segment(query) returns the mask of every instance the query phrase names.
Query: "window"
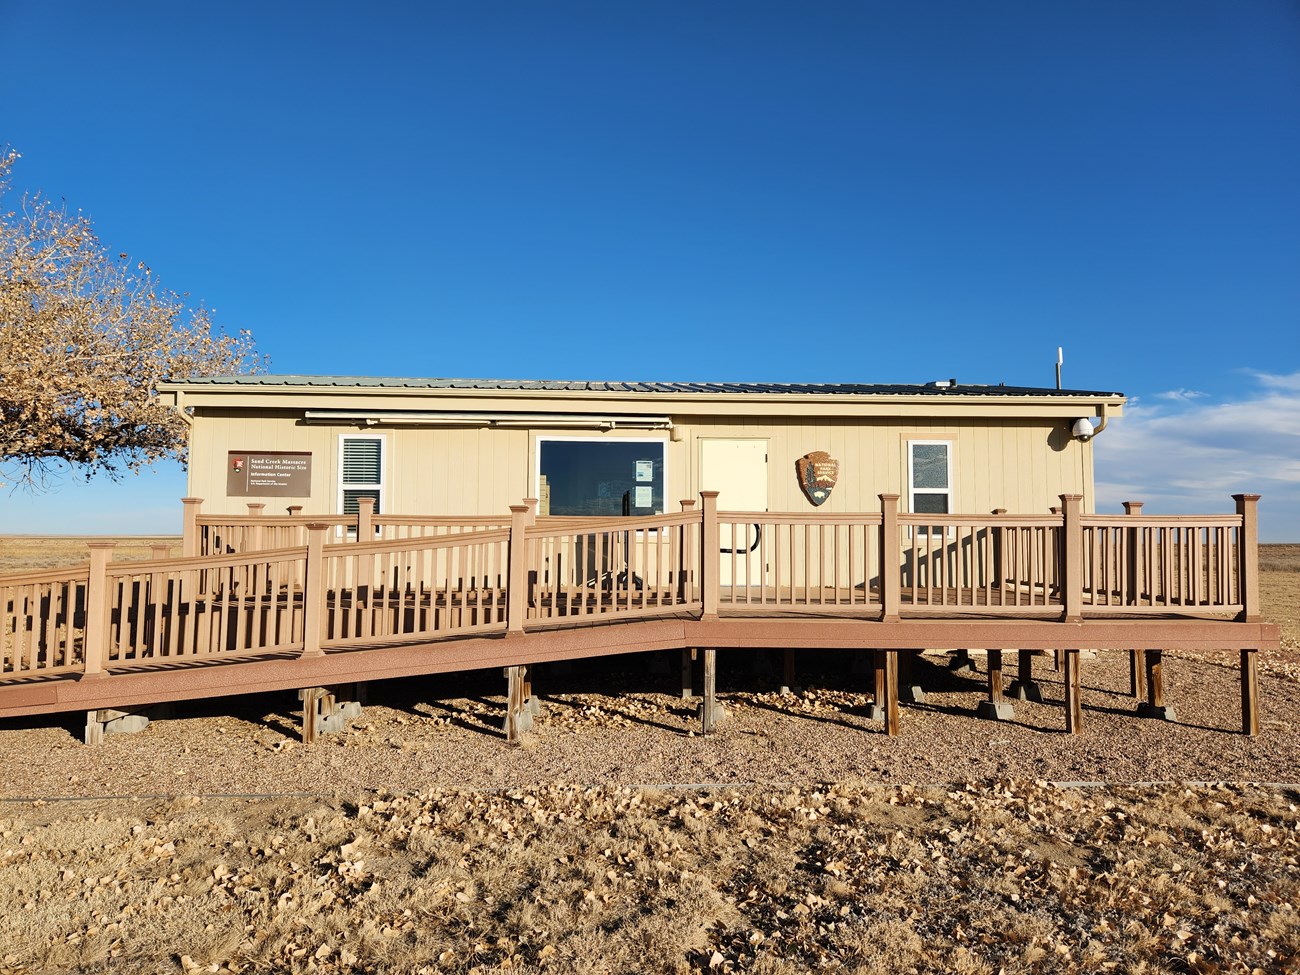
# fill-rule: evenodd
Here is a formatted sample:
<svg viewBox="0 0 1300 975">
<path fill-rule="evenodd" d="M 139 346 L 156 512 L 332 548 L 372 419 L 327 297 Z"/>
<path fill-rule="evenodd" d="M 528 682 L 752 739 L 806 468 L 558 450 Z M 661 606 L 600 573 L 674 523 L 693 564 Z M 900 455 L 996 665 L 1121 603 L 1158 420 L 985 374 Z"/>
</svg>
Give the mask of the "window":
<svg viewBox="0 0 1300 975">
<path fill-rule="evenodd" d="M 664 512 L 665 480 L 664 467 L 665 455 L 664 440 L 570 438 L 538 438 L 538 496 L 541 500 L 539 512 L 544 515 L 650 515 Z"/>
<path fill-rule="evenodd" d="M 375 498 L 374 510 L 377 514 L 382 508 L 384 437 L 379 435 L 342 435 L 340 439 L 339 503 L 341 512 L 349 515 L 358 513 L 358 499 L 364 497 Z"/>
<path fill-rule="evenodd" d="M 931 514 L 946 514 L 952 512 L 951 441 L 908 441 L 908 466 L 909 510 L 914 513 Z"/>
</svg>

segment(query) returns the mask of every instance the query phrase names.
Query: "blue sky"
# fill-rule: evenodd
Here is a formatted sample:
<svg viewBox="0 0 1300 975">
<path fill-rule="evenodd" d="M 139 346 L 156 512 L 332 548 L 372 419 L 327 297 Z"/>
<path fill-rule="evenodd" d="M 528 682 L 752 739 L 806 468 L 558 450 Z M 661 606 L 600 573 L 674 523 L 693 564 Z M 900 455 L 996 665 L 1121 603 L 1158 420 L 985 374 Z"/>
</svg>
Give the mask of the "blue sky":
<svg viewBox="0 0 1300 975">
<path fill-rule="evenodd" d="M 28 3 L 0 0 L 0 140 L 22 153 L 16 188 L 45 191 L 90 214 L 108 246 L 149 263 L 166 286 L 203 300 L 227 329 L 251 328 L 275 372 L 598 379 L 924 382 L 956 375 L 961 381 L 1051 386 L 1057 346 L 1064 346 L 1067 387 L 1125 391 L 1133 405 L 1096 440 L 1099 508 L 1143 498 L 1149 511 L 1228 511 L 1232 491 L 1259 491 L 1266 538 L 1300 541 L 1300 5 L 1284 0 L 1203 2 L 653 3 Z M 178 530 L 183 474 L 167 467 L 120 483 L 68 480 L 45 496 L 0 495 L 0 532 Z"/>
</svg>

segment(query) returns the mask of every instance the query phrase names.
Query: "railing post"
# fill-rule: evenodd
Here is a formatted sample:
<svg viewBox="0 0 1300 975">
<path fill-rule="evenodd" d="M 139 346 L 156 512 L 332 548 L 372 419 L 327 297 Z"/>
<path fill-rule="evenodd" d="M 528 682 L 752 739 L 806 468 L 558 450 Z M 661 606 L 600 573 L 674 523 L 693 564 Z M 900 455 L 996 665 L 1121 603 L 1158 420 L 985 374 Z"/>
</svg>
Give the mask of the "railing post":
<svg viewBox="0 0 1300 975">
<path fill-rule="evenodd" d="M 993 553 L 992 580 L 994 584 L 1000 588 L 1003 578 L 1003 567 L 1006 527 L 994 527 L 992 542 Z M 995 508 L 992 512 L 995 518 L 1007 514 L 1007 508 Z"/>
<path fill-rule="evenodd" d="M 1243 608 L 1237 619 L 1244 622 L 1258 622 L 1261 618 L 1261 606 L 1259 580 L 1258 535 L 1258 494 L 1237 494 L 1232 496 L 1236 504 L 1237 514 L 1242 518 L 1241 535 L 1238 546 L 1238 580 L 1241 604 Z"/>
<path fill-rule="evenodd" d="M 267 547 L 265 543 L 263 526 L 259 524 L 254 524 L 249 526 L 246 537 L 251 543 L 243 546 L 243 551 L 257 551 Z M 249 518 L 260 518 L 264 515 L 266 504 L 260 502 L 250 502 L 246 504 Z"/>
<path fill-rule="evenodd" d="M 358 524 L 356 536 L 356 542 L 374 541 L 374 498 L 362 496 L 357 499 L 358 509 Z"/>
<path fill-rule="evenodd" d="M 87 589 L 83 655 L 83 678 L 101 678 L 105 676 L 104 664 L 108 646 L 110 603 L 106 568 L 116 543 L 104 541 L 88 542 L 90 565 Z"/>
<path fill-rule="evenodd" d="M 1065 621 L 1074 622 L 1082 619 L 1083 588 L 1082 570 L 1083 538 L 1081 511 L 1082 494 L 1061 494 L 1062 507 L 1063 543 L 1061 550 L 1060 582 Z"/>
<path fill-rule="evenodd" d="M 717 506 L 718 491 L 700 491 L 702 520 L 700 570 L 700 579 L 702 603 L 702 619 L 714 619 L 718 618 L 720 574 L 720 539 Z"/>
<path fill-rule="evenodd" d="M 322 641 L 323 622 L 326 609 L 325 602 L 324 567 L 323 553 L 325 537 L 329 524 L 312 523 L 307 526 L 308 534 L 303 603 L 304 619 L 304 637 L 301 657 L 307 658 L 323 656 Z"/>
<path fill-rule="evenodd" d="M 883 493 L 878 496 L 881 503 L 882 521 L 880 541 L 880 553 L 879 580 L 882 609 L 882 621 L 890 622 L 899 621 L 902 578 L 901 567 L 899 560 L 900 540 L 898 513 L 899 493 Z"/>
<path fill-rule="evenodd" d="M 1125 541 L 1127 552 L 1125 572 L 1126 605 L 1136 605 L 1140 604 L 1143 587 L 1142 572 L 1143 562 L 1140 556 L 1141 531 L 1136 526 L 1125 530 Z M 1129 652 L 1130 678 L 1130 695 L 1139 699 L 1145 695 L 1145 679 L 1144 652 L 1132 647 Z M 1123 506 L 1126 516 L 1134 517 L 1141 516 L 1144 503 L 1139 501 L 1124 501 Z"/>
<path fill-rule="evenodd" d="M 183 506 L 183 529 L 182 558 L 191 558 L 199 555 L 199 542 L 197 521 L 203 499 L 196 497 L 186 497 L 181 499 Z"/>
<path fill-rule="evenodd" d="M 530 507 L 526 504 L 510 505 L 512 515 L 508 553 L 507 636 L 522 634 L 528 605 L 527 592 L 529 561 L 527 555 L 526 533 L 529 522 Z"/>
<path fill-rule="evenodd" d="M 692 537 L 690 525 L 683 525 L 679 538 L 678 569 L 678 603 L 692 602 L 694 593 L 691 578 L 691 569 L 694 563 L 691 543 Z M 684 499 L 679 502 L 683 513 L 689 513 L 693 511 L 696 503 L 695 499 Z"/>
</svg>

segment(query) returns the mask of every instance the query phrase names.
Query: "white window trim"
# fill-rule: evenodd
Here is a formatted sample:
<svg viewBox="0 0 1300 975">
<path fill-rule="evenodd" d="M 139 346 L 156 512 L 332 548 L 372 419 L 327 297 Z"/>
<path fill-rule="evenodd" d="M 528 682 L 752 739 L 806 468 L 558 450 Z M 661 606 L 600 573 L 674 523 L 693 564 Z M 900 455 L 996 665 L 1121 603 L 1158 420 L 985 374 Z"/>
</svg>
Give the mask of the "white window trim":
<svg viewBox="0 0 1300 975">
<path fill-rule="evenodd" d="M 626 444 L 627 443 L 648 443 L 661 445 L 663 449 L 663 476 L 664 490 L 663 505 L 665 514 L 669 513 L 669 445 L 670 441 L 668 437 L 622 437 L 537 434 L 534 439 L 534 460 L 533 497 L 540 497 L 541 470 L 540 472 L 542 446 L 544 442 L 585 442 Z"/>
<path fill-rule="evenodd" d="M 379 496 L 377 507 L 381 512 L 387 512 L 386 494 L 388 461 L 387 436 L 383 434 L 355 433 L 339 434 L 336 472 L 337 490 L 337 511 L 341 514 L 344 509 L 344 493 L 345 489 L 343 468 L 344 462 L 345 440 L 372 440 L 380 442 L 380 479 L 377 485 Z M 371 487 L 372 485 L 355 484 L 346 486 L 354 489 Z"/>
<path fill-rule="evenodd" d="M 909 514 L 919 514 L 915 510 L 915 498 L 917 494 L 934 495 L 946 495 L 948 514 L 953 514 L 956 510 L 954 506 L 954 494 L 953 465 L 954 441 L 945 439 L 908 439 L 906 443 L 907 467 L 907 482 L 906 486 L 907 508 Z M 928 488 L 918 490 L 915 486 L 914 463 L 914 453 L 912 448 L 916 445 L 940 445 L 946 447 L 946 480 L 948 487 L 943 490 Z M 951 536 L 954 530 L 950 527 L 946 533 Z"/>
</svg>

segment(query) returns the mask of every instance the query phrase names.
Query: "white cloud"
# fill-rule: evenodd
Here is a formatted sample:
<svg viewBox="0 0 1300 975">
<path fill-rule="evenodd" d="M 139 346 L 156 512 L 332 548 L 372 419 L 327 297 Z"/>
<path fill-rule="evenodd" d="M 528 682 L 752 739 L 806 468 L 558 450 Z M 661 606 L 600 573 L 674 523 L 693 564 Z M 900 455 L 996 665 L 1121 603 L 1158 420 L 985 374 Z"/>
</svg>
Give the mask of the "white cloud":
<svg viewBox="0 0 1300 975">
<path fill-rule="evenodd" d="M 1116 510 L 1123 500 L 1144 500 L 1150 513 L 1201 513 L 1231 510 L 1233 493 L 1261 493 L 1261 532 L 1266 541 L 1300 541 L 1300 373 L 1281 375 L 1250 373 L 1258 385 L 1235 402 L 1193 403 L 1187 397 L 1159 395 L 1173 406 L 1138 404 L 1135 398 L 1123 417 L 1114 421 L 1096 442 L 1097 510 Z"/>
<path fill-rule="evenodd" d="M 1180 388 L 1181 389 L 1167 391 L 1155 394 L 1157 398 L 1178 401 L 1183 401 L 1201 398 L 1209 395 L 1201 391 L 1191 390 Z"/>
</svg>

